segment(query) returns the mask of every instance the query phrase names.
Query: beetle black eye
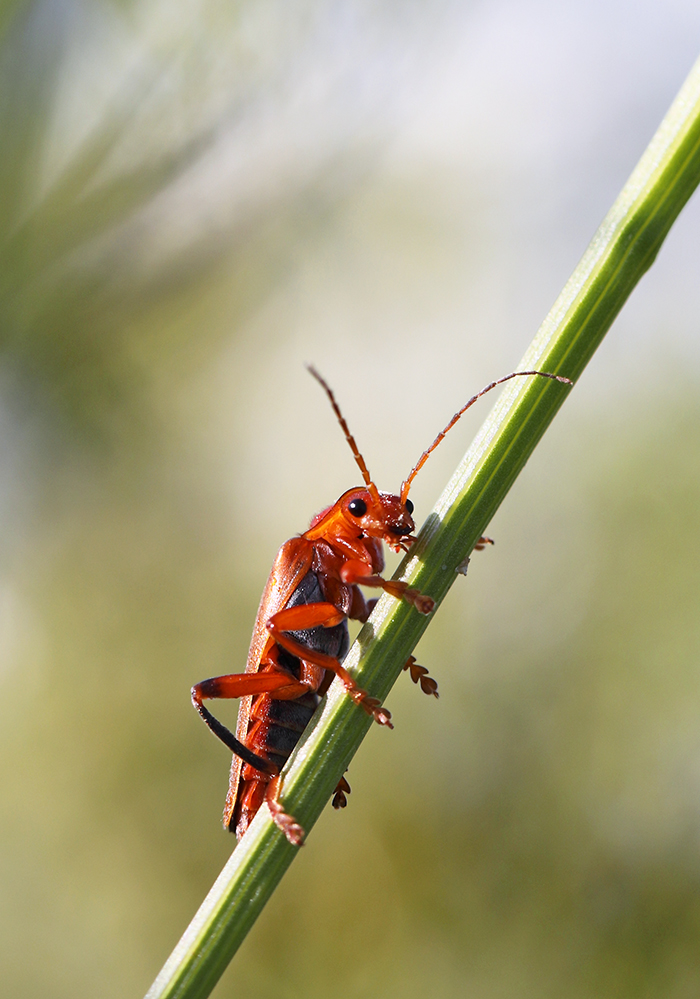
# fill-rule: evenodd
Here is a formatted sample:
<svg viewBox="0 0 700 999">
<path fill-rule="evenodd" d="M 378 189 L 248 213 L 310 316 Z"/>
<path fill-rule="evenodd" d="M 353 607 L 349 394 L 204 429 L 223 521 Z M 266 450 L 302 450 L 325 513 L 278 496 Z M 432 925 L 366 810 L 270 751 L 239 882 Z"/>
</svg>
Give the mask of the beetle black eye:
<svg viewBox="0 0 700 999">
<path fill-rule="evenodd" d="M 367 511 L 367 505 L 362 499 L 356 498 L 349 502 L 348 506 L 348 510 L 354 517 L 362 517 Z"/>
<path fill-rule="evenodd" d="M 414 509 L 414 505 L 410 499 L 407 499 L 405 503 L 405 508 L 409 515 L 413 513 Z"/>
</svg>

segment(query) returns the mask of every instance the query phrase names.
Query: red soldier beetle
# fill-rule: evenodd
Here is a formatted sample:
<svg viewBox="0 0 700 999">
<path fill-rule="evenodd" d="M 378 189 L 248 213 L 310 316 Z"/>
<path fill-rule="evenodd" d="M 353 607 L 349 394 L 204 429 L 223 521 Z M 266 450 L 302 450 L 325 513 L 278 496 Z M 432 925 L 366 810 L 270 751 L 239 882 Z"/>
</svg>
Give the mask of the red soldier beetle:
<svg viewBox="0 0 700 999">
<path fill-rule="evenodd" d="M 364 486 L 352 488 L 312 519 L 309 530 L 285 542 L 277 554 L 258 610 L 245 672 L 209 678 L 192 687 L 192 703 L 210 729 L 234 753 L 223 819 L 224 827 L 240 838 L 263 803 L 267 803 L 274 822 L 293 845 L 302 845 L 305 832 L 280 802 L 281 771 L 335 675 L 341 680 L 349 696 L 380 724 L 392 728 L 391 715 L 378 700 L 359 687 L 342 663 L 349 646 L 347 619 L 366 621 L 376 600 L 366 601 L 359 586 L 374 587 L 412 604 L 420 614 L 430 614 L 436 605 L 432 598 L 401 581 L 383 579 L 383 541 L 394 550 L 408 552 L 414 538 L 413 504 L 407 496 L 413 479 L 448 432 L 477 400 L 498 385 L 517 377 L 540 376 L 571 385 L 569 378 L 539 371 L 514 372 L 489 384 L 472 398 L 451 419 L 414 466 L 397 495 L 379 492 L 327 382 L 312 368 L 308 369 L 325 391 L 363 477 Z M 241 698 L 235 736 L 206 709 L 204 699 Z M 437 684 L 411 655 L 404 668 L 425 693 L 438 697 Z M 345 808 L 350 787 L 342 776 L 333 795 L 334 808 Z M 474 548 L 478 550 L 493 542 L 483 536 Z"/>
</svg>

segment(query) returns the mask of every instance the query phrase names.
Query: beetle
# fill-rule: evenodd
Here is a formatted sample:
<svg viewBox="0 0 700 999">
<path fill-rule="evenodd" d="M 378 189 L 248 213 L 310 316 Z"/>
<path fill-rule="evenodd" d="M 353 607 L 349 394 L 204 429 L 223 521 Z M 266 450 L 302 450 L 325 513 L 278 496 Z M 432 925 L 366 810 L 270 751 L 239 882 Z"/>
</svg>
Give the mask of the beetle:
<svg viewBox="0 0 700 999">
<path fill-rule="evenodd" d="M 413 505 L 408 496 L 411 483 L 427 459 L 458 420 L 481 396 L 514 377 L 536 375 L 572 385 L 566 377 L 538 371 L 514 372 L 491 383 L 470 399 L 454 416 L 419 459 L 396 495 L 378 491 L 330 387 L 314 368 L 308 369 L 325 391 L 363 477 L 364 485 L 347 490 L 335 503 L 314 516 L 307 531 L 286 541 L 278 552 L 260 602 L 244 674 L 217 675 L 192 687 L 192 703 L 210 729 L 234 753 L 222 824 L 240 839 L 262 805 L 266 802 L 275 823 L 296 847 L 304 842 L 304 830 L 280 802 L 281 771 L 334 677 L 339 678 L 349 696 L 379 724 L 392 729 L 391 714 L 356 683 L 341 663 L 349 648 L 348 618 L 365 622 L 377 600 L 366 600 L 359 586 L 374 587 L 412 604 L 419 614 L 431 614 L 436 601 L 402 581 L 383 579 L 383 542 L 394 550 L 407 552 L 414 541 Z M 210 713 L 203 701 L 222 698 L 241 698 L 235 735 Z M 425 693 L 438 696 L 436 683 L 411 655 L 404 668 Z M 345 807 L 350 787 L 342 776 L 333 795 L 334 808 Z M 478 551 L 492 541 L 484 536 L 475 546 Z"/>
</svg>

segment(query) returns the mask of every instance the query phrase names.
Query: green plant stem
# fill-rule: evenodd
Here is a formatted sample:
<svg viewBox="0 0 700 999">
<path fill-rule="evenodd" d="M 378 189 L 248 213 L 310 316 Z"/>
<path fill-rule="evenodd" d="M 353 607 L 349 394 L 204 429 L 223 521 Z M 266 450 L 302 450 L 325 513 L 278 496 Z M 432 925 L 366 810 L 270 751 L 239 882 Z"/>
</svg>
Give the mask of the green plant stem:
<svg viewBox="0 0 700 999">
<path fill-rule="evenodd" d="M 695 66 L 643 156 L 537 334 L 519 366 L 578 378 L 636 283 L 652 263 L 670 227 L 700 181 L 700 60 Z M 440 602 L 455 579 L 457 568 L 469 554 L 570 390 L 548 379 L 526 378 L 510 381 L 419 535 L 418 541 L 397 574 Z M 147 999 L 197 999 L 208 996 L 297 852 L 270 821 L 267 809 L 262 808 L 148 993 Z M 284 772 L 283 804 L 310 831 L 371 723 L 335 683 Z M 345 661 L 360 683 L 374 695 L 384 699 L 429 621 L 409 605 L 384 596 Z"/>
</svg>

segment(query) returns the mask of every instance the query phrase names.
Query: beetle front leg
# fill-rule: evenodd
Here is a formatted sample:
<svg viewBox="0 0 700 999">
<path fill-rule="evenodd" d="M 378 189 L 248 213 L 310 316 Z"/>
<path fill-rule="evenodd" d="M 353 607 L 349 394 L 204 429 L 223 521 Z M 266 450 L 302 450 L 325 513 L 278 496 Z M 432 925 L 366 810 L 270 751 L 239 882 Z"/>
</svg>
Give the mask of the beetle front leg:
<svg viewBox="0 0 700 999">
<path fill-rule="evenodd" d="M 342 566 L 340 573 L 342 581 L 349 585 L 359 584 L 363 586 L 378 587 L 396 598 L 405 600 L 415 606 L 419 613 L 426 615 L 431 613 L 435 607 L 435 601 L 430 597 L 411 587 L 406 582 L 395 580 L 386 580 L 379 575 L 372 574 L 369 565 L 359 560 L 350 560 Z"/>
</svg>

